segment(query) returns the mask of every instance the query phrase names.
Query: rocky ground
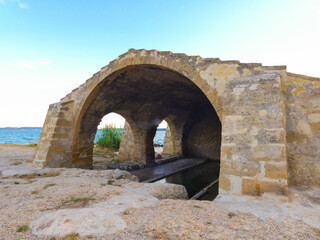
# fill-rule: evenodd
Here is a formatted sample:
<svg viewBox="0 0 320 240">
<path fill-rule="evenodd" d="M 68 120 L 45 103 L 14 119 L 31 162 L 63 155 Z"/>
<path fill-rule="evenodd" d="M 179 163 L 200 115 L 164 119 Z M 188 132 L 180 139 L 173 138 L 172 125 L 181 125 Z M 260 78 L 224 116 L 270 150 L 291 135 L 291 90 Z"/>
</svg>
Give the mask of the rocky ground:
<svg viewBox="0 0 320 240">
<path fill-rule="evenodd" d="M 184 187 L 170 184 L 146 184 L 138 183 L 136 178 L 125 171 L 115 170 L 100 171 L 96 170 L 66 169 L 38 169 L 33 166 L 31 161 L 33 154 L 34 148 L 0 145 L 0 239 L 154 239 L 320 239 L 320 189 L 304 190 L 291 189 L 289 201 L 271 196 L 264 196 L 260 201 L 256 199 L 219 197 L 214 202 L 204 201 L 192 201 L 184 200 L 187 196 Z"/>
</svg>

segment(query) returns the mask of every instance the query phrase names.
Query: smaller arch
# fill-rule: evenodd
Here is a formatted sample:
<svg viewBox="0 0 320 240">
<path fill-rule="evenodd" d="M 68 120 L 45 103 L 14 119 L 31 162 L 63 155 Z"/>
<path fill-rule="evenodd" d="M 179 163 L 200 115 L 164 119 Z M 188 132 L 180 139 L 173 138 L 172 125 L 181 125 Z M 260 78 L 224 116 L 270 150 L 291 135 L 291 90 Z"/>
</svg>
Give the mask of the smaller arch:
<svg viewBox="0 0 320 240">
<path fill-rule="evenodd" d="M 130 133 L 133 137 L 133 141 L 132 145 L 135 146 L 135 135 L 137 135 L 137 128 L 132 118 L 125 112 L 117 111 L 112 112 L 108 112 L 105 114 L 101 114 L 93 116 L 90 120 L 91 120 L 90 124 L 85 125 L 86 129 L 84 130 L 82 135 L 79 135 L 79 148 L 81 151 L 74 153 L 73 158 L 72 167 L 76 167 L 87 168 L 91 169 L 93 161 L 93 150 L 98 127 L 104 117 L 109 115 L 110 113 L 114 113 L 124 118 L 127 124 L 127 128 L 129 129 L 128 133 Z M 137 152 L 133 150 L 132 152 Z M 121 147 L 121 142 L 120 145 Z"/>
<path fill-rule="evenodd" d="M 182 118 L 177 118 L 175 115 L 171 114 L 164 118 L 168 125 L 167 128 L 164 144 L 163 154 L 166 155 L 176 156 L 181 157 L 182 155 L 182 140 L 183 128 L 185 120 L 184 121 L 182 116 Z M 178 115 L 183 115 L 183 112 Z"/>
</svg>

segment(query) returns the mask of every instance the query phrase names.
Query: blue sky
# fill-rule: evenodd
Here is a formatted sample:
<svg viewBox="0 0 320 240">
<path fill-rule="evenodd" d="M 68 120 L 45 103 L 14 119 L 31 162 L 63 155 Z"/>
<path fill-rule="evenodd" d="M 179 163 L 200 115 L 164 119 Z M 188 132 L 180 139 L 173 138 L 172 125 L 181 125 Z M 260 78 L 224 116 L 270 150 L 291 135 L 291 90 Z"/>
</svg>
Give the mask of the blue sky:
<svg viewBox="0 0 320 240">
<path fill-rule="evenodd" d="M 131 48 L 138 48 L 165 50 L 176 52 L 183 52 L 189 55 L 199 55 L 203 57 L 218 57 L 224 60 L 239 60 L 243 62 L 260 62 L 266 65 L 287 65 L 289 71 L 312 76 L 320 77 L 320 66 L 318 58 L 320 54 L 320 0 L 273 0 L 263 1 L 245 0 L 241 1 L 235 0 L 188 1 L 184 0 L 134 0 L 76 1 L 40 0 L 0 0 L 0 127 L 11 126 L 42 126 L 49 104 L 57 101 L 119 55 Z"/>
</svg>

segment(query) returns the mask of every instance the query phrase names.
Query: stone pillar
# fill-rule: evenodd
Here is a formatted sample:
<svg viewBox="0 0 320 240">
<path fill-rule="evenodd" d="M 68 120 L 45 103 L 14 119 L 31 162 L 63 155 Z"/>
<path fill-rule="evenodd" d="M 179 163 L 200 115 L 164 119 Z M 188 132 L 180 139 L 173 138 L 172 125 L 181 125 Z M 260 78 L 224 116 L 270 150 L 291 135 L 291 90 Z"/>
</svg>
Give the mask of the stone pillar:
<svg viewBox="0 0 320 240">
<path fill-rule="evenodd" d="M 132 131 L 130 126 L 128 122 L 126 121 L 124 125 L 121 141 L 119 151 L 118 159 L 121 161 L 135 161 L 136 156 L 136 152 L 134 139 Z"/>
<path fill-rule="evenodd" d="M 136 159 L 140 159 L 141 161 L 145 161 L 145 162 L 147 166 L 151 166 L 155 165 L 155 155 L 153 143 L 153 139 L 156 131 L 156 126 L 151 128 L 149 128 L 146 126 L 141 126 L 137 127 L 137 131 L 135 135 L 136 149 Z"/>
<path fill-rule="evenodd" d="M 285 108 L 283 96 L 281 90 L 280 75 L 275 73 L 273 74 L 265 74 L 233 79 L 228 82 L 222 118 L 222 131 L 221 164 L 219 186 L 219 194 L 246 195 L 250 195 L 259 196 L 265 193 L 272 193 L 284 195 L 288 192 L 287 180 L 286 142 L 285 129 Z"/>
<path fill-rule="evenodd" d="M 61 102 L 50 105 L 45 120 L 38 143 L 36 151 L 34 157 L 34 164 L 41 167 L 72 167 L 71 145 L 72 143 L 72 130 L 73 113 L 74 101 L 64 101 L 66 102 Z"/>
<path fill-rule="evenodd" d="M 174 147 L 172 139 L 171 129 L 170 129 L 169 125 L 167 125 L 164 141 L 163 146 L 163 150 L 162 154 L 165 155 L 173 155 L 174 153 Z"/>
<path fill-rule="evenodd" d="M 171 115 L 167 118 L 165 119 L 167 123 L 167 128 L 165 136 L 163 150 L 163 154 L 182 156 L 182 139 L 185 122 L 186 122 L 188 114 L 185 112 L 180 112 L 178 113 L 179 117 L 178 117 Z"/>
<path fill-rule="evenodd" d="M 182 142 L 183 126 L 175 127 L 170 127 L 168 124 L 167 128 L 164 141 L 163 150 L 163 154 L 179 156 L 182 156 Z"/>
<path fill-rule="evenodd" d="M 157 127 L 151 127 L 153 128 L 148 127 L 148 122 L 140 121 L 139 125 L 135 124 L 134 131 L 127 122 L 125 124 L 121 141 L 119 152 L 119 160 L 139 162 L 140 161 L 144 161 L 147 166 L 153 166 L 155 163 L 153 143 L 153 138 Z"/>
</svg>

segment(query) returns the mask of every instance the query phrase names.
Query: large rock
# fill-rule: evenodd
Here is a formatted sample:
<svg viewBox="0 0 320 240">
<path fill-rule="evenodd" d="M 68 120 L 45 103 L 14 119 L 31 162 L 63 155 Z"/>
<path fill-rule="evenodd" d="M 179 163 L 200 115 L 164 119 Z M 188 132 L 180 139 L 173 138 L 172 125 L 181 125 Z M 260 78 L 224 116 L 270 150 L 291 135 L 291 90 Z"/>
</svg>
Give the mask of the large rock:
<svg viewBox="0 0 320 240">
<path fill-rule="evenodd" d="M 188 199 L 188 194 L 184 186 L 180 185 L 165 183 L 142 183 L 130 182 L 130 183 L 123 185 L 123 187 L 128 188 L 132 188 L 140 191 L 141 192 L 147 193 L 159 199 Z"/>
</svg>

